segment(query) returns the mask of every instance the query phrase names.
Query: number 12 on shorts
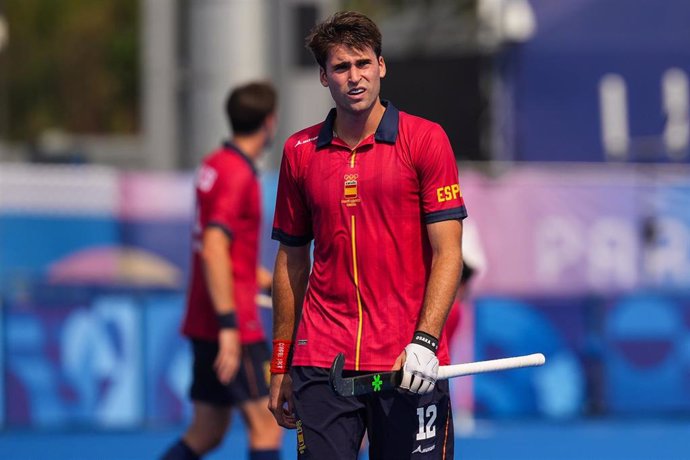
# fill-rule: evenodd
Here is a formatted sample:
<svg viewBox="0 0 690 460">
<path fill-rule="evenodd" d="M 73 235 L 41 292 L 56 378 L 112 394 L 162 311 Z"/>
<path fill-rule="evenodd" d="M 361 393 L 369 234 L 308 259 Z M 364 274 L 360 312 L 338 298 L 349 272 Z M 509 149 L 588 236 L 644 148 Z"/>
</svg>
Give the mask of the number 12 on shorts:
<svg viewBox="0 0 690 460">
<path fill-rule="evenodd" d="M 435 422 L 437 417 L 437 406 L 434 404 L 428 405 L 430 406 L 417 408 L 417 412 L 419 424 L 418 432 L 416 436 L 417 441 L 433 438 L 436 434 Z"/>
</svg>

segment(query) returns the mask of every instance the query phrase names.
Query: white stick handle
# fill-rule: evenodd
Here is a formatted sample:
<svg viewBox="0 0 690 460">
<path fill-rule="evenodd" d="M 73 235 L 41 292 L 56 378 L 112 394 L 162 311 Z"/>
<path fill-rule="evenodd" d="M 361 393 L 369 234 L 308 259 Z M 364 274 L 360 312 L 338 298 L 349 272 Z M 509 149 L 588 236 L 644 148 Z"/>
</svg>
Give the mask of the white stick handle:
<svg viewBox="0 0 690 460">
<path fill-rule="evenodd" d="M 260 293 L 255 296 L 255 302 L 259 307 L 266 308 L 272 308 L 272 297 L 266 294 Z"/>
<path fill-rule="evenodd" d="M 443 366 L 440 366 L 437 377 L 440 380 L 469 375 L 518 368 L 540 366 L 544 364 L 546 360 L 544 355 L 540 353 L 506 358 Z"/>
</svg>

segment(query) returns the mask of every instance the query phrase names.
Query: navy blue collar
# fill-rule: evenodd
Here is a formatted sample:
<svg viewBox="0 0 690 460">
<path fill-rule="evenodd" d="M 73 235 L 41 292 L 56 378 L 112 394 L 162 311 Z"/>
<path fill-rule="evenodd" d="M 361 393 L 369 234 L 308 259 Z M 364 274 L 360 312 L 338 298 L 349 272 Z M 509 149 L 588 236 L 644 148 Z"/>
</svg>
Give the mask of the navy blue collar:
<svg viewBox="0 0 690 460">
<path fill-rule="evenodd" d="M 255 176 L 258 176 L 258 172 L 253 162 L 241 149 L 228 140 L 223 142 L 223 148 L 230 151 L 234 151 L 242 157 L 248 164 L 251 168 Z"/>
<path fill-rule="evenodd" d="M 397 138 L 398 132 L 399 111 L 388 100 L 380 99 L 386 109 L 377 129 L 374 137 L 377 142 L 382 142 L 394 144 Z M 317 149 L 322 148 L 330 144 L 333 139 L 334 125 L 336 117 L 336 109 L 332 107 L 320 130 L 316 144 Z"/>
</svg>

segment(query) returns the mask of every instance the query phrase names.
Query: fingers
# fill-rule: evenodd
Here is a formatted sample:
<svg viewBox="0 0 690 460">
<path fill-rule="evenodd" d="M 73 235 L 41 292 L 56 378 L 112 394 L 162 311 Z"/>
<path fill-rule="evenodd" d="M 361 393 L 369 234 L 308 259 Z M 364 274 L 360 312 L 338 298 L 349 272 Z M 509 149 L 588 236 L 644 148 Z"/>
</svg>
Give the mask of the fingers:
<svg viewBox="0 0 690 460">
<path fill-rule="evenodd" d="M 221 383 L 226 384 L 230 383 L 236 375 L 239 369 L 239 356 L 227 353 L 219 353 L 214 363 L 214 369 Z"/>
<path fill-rule="evenodd" d="M 430 393 L 435 386 L 435 382 L 425 379 L 420 376 L 415 375 L 407 373 L 403 375 L 403 380 L 400 385 L 400 388 L 405 389 L 413 393 L 422 394 Z"/>
<path fill-rule="evenodd" d="M 218 336 L 219 342 L 219 349 L 214 364 L 214 369 L 219 379 L 223 384 L 227 384 L 234 379 L 239 369 L 241 349 L 239 334 L 236 329 L 221 329 Z"/>
<path fill-rule="evenodd" d="M 296 424 L 297 420 L 295 413 L 289 408 L 290 404 L 281 396 L 275 401 L 275 405 L 271 408 L 270 408 L 275 418 L 277 423 L 281 426 L 288 429 L 292 429 L 296 428 Z"/>
<path fill-rule="evenodd" d="M 406 358 L 406 353 L 403 349 L 403 352 L 398 356 L 391 369 L 392 371 L 398 370 L 402 368 L 405 362 Z"/>
<path fill-rule="evenodd" d="M 291 414 L 291 415 L 295 413 L 294 402 L 294 397 L 293 399 L 291 388 L 290 389 L 289 395 L 286 399 L 287 409 L 286 413 Z"/>
<path fill-rule="evenodd" d="M 425 394 L 431 392 L 435 386 L 435 382 L 438 372 L 438 360 L 434 353 L 428 349 L 413 343 L 406 347 L 405 359 L 403 367 L 403 376 L 400 388 L 408 390 L 412 393 L 421 394 Z"/>
<path fill-rule="evenodd" d="M 426 394 L 432 392 L 435 386 L 435 382 L 438 371 L 439 364 L 437 359 L 430 362 L 430 366 L 426 369 L 424 375 L 419 376 L 423 381 L 418 389 L 417 393 L 422 394 Z"/>
<path fill-rule="evenodd" d="M 282 423 L 279 425 L 287 429 L 295 429 L 296 427 L 297 419 L 294 413 L 290 411 L 283 407 L 282 412 L 283 410 Z"/>
<path fill-rule="evenodd" d="M 403 377 L 400 386 L 400 388 L 408 390 L 410 390 L 413 378 L 413 374 L 411 372 L 405 371 L 403 373 Z"/>
<path fill-rule="evenodd" d="M 270 391 L 269 398 L 269 403 L 268 407 L 279 426 L 289 429 L 296 429 L 297 418 L 294 412 L 294 403 L 292 395 L 292 386 L 289 376 L 279 374 L 271 377 Z"/>
<path fill-rule="evenodd" d="M 421 376 L 412 374 L 414 375 L 413 376 L 410 386 L 409 391 L 413 393 L 420 393 L 420 389 L 425 382 L 423 378 Z"/>
<path fill-rule="evenodd" d="M 433 391 L 435 387 L 435 382 L 430 382 L 429 389 L 428 387 L 427 393 L 429 393 L 433 392 Z"/>
<path fill-rule="evenodd" d="M 405 389 L 413 393 L 422 394 L 426 394 L 432 392 L 435 386 L 435 382 L 430 380 L 425 379 L 421 376 L 410 373 L 403 374 L 403 381 L 400 385 L 400 388 Z"/>
<path fill-rule="evenodd" d="M 421 394 L 425 394 L 429 392 L 430 392 L 430 388 L 433 388 L 434 383 L 428 380 L 424 380 L 420 378 L 420 384 L 416 392 L 416 393 Z"/>
</svg>

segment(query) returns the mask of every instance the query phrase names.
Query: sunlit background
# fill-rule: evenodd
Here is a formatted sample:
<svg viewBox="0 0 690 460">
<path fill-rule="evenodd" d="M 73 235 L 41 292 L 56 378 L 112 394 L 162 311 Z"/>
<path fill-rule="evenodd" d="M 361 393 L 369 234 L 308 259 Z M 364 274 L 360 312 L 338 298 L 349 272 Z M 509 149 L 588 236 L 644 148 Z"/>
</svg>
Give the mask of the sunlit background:
<svg viewBox="0 0 690 460">
<path fill-rule="evenodd" d="M 271 80 L 280 91 L 280 133 L 262 161 L 264 216 L 262 262 L 270 268 L 277 246 L 269 239 L 282 141 L 292 132 L 323 120 L 333 101 L 318 81 L 318 69 L 302 43 L 311 25 L 340 9 L 355 9 L 370 15 L 380 25 L 388 71 L 381 93 L 400 109 L 439 122 L 448 133 L 458 161 L 461 187 L 468 207 L 466 256 L 477 269 L 452 348 L 454 363 L 541 352 L 547 356 L 546 366 L 453 380 L 457 459 L 690 459 L 690 222 L 689 90 L 690 56 L 690 3 L 685 0 L 351 0 L 0 0 L 0 429 L 0 459 L 155 459 L 181 433 L 189 417 L 190 352 L 179 331 L 189 267 L 193 169 L 203 155 L 229 136 L 222 105 L 230 87 L 257 78 Z M 244 458 L 244 430 L 238 418 L 221 450 L 208 458 Z M 294 433 L 286 433 L 284 459 L 295 458 Z M 270 330 L 270 308 L 262 307 L 264 326 Z"/>
</svg>

